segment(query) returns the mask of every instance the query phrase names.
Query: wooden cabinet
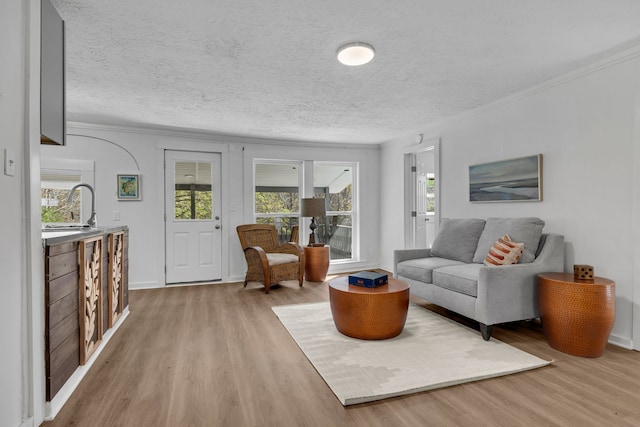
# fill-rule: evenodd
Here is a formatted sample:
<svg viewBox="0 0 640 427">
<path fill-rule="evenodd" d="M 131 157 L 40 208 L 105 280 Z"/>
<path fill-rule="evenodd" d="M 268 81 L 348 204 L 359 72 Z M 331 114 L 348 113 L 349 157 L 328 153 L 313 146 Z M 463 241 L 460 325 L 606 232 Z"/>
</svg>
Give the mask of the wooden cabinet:
<svg viewBox="0 0 640 427">
<path fill-rule="evenodd" d="M 65 23 L 49 0 L 41 0 L 41 107 L 40 111 L 41 119 L 41 143 L 47 144 L 66 145 L 66 112 L 65 77 Z"/>
<path fill-rule="evenodd" d="M 58 243 L 45 243 L 45 348 L 46 400 L 50 401 L 79 366 L 87 361 L 99 346 L 103 333 L 113 326 L 128 304 L 128 229 L 96 233 L 92 236 Z M 95 284 L 99 287 L 87 286 L 91 283 Z M 114 269 L 121 273 L 113 274 Z"/>
<path fill-rule="evenodd" d="M 78 290 L 79 284 L 77 242 L 67 242 L 53 246 L 47 246 L 45 250 L 45 351 L 46 391 L 47 401 L 51 399 L 71 375 L 79 365 L 79 353 Z"/>
</svg>

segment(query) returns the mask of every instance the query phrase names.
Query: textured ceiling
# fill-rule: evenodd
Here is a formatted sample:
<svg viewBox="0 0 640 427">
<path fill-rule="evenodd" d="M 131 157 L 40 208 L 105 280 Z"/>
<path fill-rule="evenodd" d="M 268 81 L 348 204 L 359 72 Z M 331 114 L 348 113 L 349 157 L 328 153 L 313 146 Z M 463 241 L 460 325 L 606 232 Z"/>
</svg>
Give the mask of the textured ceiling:
<svg viewBox="0 0 640 427">
<path fill-rule="evenodd" d="M 69 120 L 101 124 L 145 126 L 302 141 L 377 143 L 424 129 L 427 125 L 494 101 L 640 44 L 640 2 L 633 0 L 412 0 L 391 2 L 387 0 L 245 1 L 185 0 L 51 0 L 67 24 L 67 103 Z M 336 62 L 335 53 L 340 44 L 361 40 L 376 47 L 375 61 L 361 67 L 346 67 Z"/>
</svg>

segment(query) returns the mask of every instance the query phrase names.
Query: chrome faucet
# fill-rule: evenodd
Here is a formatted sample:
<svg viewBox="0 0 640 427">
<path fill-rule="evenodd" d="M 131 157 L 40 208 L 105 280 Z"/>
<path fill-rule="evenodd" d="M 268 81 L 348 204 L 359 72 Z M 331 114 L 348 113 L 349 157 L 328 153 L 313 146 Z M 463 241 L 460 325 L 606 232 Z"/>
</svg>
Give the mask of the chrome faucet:
<svg viewBox="0 0 640 427">
<path fill-rule="evenodd" d="M 95 228 L 97 225 L 95 206 L 95 193 L 94 188 L 90 185 L 85 183 L 81 183 L 74 186 L 70 191 L 67 201 L 67 203 L 71 203 L 76 189 L 80 187 L 85 187 L 89 189 L 91 193 L 92 199 L 91 211 L 91 215 L 87 223 L 91 228 Z"/>
</svg>

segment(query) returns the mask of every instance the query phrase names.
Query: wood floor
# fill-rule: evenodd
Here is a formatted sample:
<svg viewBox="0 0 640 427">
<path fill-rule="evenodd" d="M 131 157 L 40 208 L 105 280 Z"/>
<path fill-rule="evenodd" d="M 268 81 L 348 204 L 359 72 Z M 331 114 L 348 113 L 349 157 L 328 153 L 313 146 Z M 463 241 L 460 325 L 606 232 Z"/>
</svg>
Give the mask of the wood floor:
<svg viewBox="0 0 640 427">
<path fill-rule="evenodd" d="M 307 283 L 301 288 L 293 281 L 266 294 L 256 285 L 243 288 L 241 284 L 222 284 L 130 291 L 130 315 L 111 340 L 81 384 L 53 422 L 43 423 L 46 427 L 63 426 L 97 427 L 134 426 L 172 427 L 193 426 L 588 426 L 640 426 L 640 353 L 610 345 L 602 358 L 591 359 L 572 356 L 550 349 L 537 325 L 520 323 L 494 328 L 494 337 L 542 358 L 555 361 L 552 365 L 532 371 L 345 408 L 339 402 L 272 312 L 271 306 L 329 300 L 327 283 Z M 424 307 L 440 310 L 423 302 Z"/>
</svg>

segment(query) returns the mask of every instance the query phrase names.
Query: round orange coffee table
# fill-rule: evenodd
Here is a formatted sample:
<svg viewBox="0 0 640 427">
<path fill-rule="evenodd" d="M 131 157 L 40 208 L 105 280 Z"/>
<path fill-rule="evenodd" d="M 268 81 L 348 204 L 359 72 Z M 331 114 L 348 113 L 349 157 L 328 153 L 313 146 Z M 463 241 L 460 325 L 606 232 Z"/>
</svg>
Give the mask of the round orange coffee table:
<svg viewBox="0 0 640 427">
<path fill-rule="evenodd" d="M 330 303 L 334 322 L 338 331 L 345 335 L 359 339 L 376 340 L 392 338 L 401 333 L 406 320 L 409 301 L 409 284 L 393 278 L 388 278 L 388 284 L 375 288 L 370 288 L 348 285 L 348 276 L 343 276 L 331 281 L 329 285 Z"/>
</svg>

